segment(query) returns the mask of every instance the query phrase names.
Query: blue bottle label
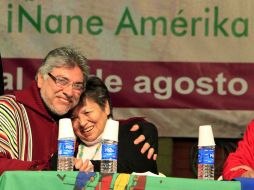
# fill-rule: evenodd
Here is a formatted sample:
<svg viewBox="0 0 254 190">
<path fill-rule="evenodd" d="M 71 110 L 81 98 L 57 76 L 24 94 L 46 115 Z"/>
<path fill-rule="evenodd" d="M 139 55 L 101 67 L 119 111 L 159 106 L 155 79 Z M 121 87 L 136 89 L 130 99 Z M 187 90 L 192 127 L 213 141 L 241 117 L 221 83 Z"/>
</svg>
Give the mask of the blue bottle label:
<svg viewBox="0 0 254 190">
<path fill-rule="evenodd" d="M 212 148 L 200 148 L 198 151 L 198 164 L 214 164 L 214 156 L 215 150 Z"/>
<path fill-rule="evenodd" d="M 58 155 L 61 156 L 68 156 L 72 157 L 74 154 L 74 141 L 72 140 L 58 140 Z"/>
<path fill-rule="evenodd" d="M 118 151 L 117 146 L 118 148 L 117 144 L 102 144 L 102 160 L 117 160 L 117 149 Z"/>
</svg>

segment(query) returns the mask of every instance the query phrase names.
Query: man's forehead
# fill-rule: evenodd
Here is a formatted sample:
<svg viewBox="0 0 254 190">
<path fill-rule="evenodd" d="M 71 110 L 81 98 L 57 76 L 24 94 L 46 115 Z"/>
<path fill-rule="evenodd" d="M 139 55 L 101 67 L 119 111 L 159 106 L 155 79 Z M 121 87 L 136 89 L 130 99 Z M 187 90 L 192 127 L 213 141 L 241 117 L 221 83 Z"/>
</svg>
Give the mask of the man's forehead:
<svg viewBox="0 0 254 190">
<path fill-rule="evenodd" d="M 73 66 L 67 65 L 63 65 L 61 66 L 57 66 L 53 67 L 51 71 L 57 71 L 61 70 L 59 71 L 66 70 L 69 71 L 67 70 L 79 69 L 82 73 L 82 71 L 77 65 Z"/>
<path fill-rule="evenodd" d="M 70 79 L 81 80 L 79 81 L 84 81 L 84 76 L 82 70 L 77 66 L 72 67 L 66 66 L 62 66 L 60 67 L 56 67 L 51 70 L 51 74 L 54 73 L 52 74 L 57 74 L 59 76 L 65 77 Z"/>
</svg>

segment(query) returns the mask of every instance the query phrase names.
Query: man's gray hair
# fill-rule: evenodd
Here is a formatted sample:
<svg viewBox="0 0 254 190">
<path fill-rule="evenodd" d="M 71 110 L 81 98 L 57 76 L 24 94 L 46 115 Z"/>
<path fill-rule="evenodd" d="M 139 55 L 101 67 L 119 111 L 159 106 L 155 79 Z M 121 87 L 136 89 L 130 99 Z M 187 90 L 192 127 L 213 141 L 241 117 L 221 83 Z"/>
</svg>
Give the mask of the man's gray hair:
<svg viewBox="0 0 254 190">
<path fill-rule="evenodd" d="M 49 73 L 55 68 L 62 67 L 64 66 L 72 68 L 76 66 L 77 66 L 82 70 L 84 77 L 84 86 L 86 82 L 89 75 L 89 70 L 88 61 L 87 59 L 82 53 L 75 49 L 67 46 L 68 47 L 60 47 L 50 51 L 44 59 L 38 70 L 36 74 L 35 79 L 36 81 L 38 78 L 38 73 L 42 74 L 44 78 L 48 76 L 48 72 Z"/>
</svg>

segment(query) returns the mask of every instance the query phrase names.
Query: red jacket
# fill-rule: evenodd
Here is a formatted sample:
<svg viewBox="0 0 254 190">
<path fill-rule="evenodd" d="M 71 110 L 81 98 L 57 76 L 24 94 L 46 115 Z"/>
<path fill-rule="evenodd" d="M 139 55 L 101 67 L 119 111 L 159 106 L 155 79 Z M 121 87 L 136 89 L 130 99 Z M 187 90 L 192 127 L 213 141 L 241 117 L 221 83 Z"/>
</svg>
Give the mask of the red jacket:
<svg viewBox="0 0 254 190">
<path fill-rule="evenodd" d="M 40 96 L 39 90 L 35 81 L 33 81 L 31 87 L 25 90 L 20 91 L 16 91 L 14 94 L 17 102 L 23 104 L 24 107 L 27 113 L 31 131 L 30 134 L 25 137 L 24 135 L 20 135 L 20 131 L 16 130 L 12 135 L 11 138 L 15 139 L 14 143 L 10 141 L 10 137 L 8 132 L 1 132 L 1 128 L 4 128 L 10 124 L 5 124 L 2 120 L 6 120 L 2 114 L 0 116 L 0 174 L 7 170 L 40 170 L 49 168 L 48 161 L 53 153 L 57 152 L 58 125 L 49 114 Z M 0 106 L 0 113 L 5 113 L 3 112 L 7 113 L 6 107 L 15 113 L 14 107 L 10 103 L 7 107 L 5 101 L 5 106 L 3 110 Z M 14 116 L 9 118 L 11 118 L 15 125 L 21 125 L 16 116 Z M 23 128 L 22 131 L 28 134 L 27 129 L 23 129 L 24 124 L 19 128 Z M 25 126 L 29 128 L 29 124 L 26 124 Z M 31 141 L 27 140 L 32 136 Z M 14 126 L 12 122 L 9 126 Z M 23 139 L 20 141 L 21 137 Z M 30 152 L 29 150 L 29 145 L 30 147 Z M 29 152 L 31 155 L 29 157 Z"/>
<path fill-rule="evenodd" d="M 223 172 L 223 179 L 227 180 L 231 180 L 234 178 L 240 177 L 247 170 L 241 169 L 239 169 L 235 171 L 231 171 L 232 168 L 239 166 L 245 165 L 253 169 L 254 169 L 254 120 L 252 120 L 249 124 L 242 140 L 238 143 L 238 147 L 234 153 L 230 153 L 224 165 Z"/>
</svg>

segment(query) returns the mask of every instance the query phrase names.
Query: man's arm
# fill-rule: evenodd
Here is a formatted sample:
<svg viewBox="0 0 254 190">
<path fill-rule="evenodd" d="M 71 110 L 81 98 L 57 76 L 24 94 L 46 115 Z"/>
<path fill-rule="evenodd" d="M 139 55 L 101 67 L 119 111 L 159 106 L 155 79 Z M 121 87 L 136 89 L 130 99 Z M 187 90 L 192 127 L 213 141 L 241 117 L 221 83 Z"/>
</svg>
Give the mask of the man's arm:
<svg viewBox="0 0 254 190">
<path fill-rule="evenodd" d="M 44 170 L 48 170 L 49 168 L 48 163 L 43 161 L 23 161 L 16 159 L 11 159 L 5 158 L 1 156 L 0 157 L 0 176 L 4 171 L 19 170 L 31 170 L 35 171 Z"/>
<path fill-rule="evenodd" d="M 138 132 L 142 135 L 140 135 L 135 139 L 133 143 L 137 145 L 141 143 L 145 142 L 140 151 L 142 154 L 147 153 L 147 158 L 149 159 L 153 158 L 153 160 L 156 160 L 157 159 L 158 147 L 158 133 L 157 129 L 155 125 L 145 120 L 144 118 L 140 117 L 133 117 L 135 118 L 130 118 L 126 120 L 121 120 L 119 121 L 126 124 L 127 122 L 128 124 L 126 127 L 128 126 L 130 131 L 134 133 L 137 132 Z"/>
<path fill-rule="evenodd" d="M 19 122 L 18 117 L 15 110 L 15 105 L 14 107 L 15 101 L 10 97 L 1 97 L 0 100 L 0 174 L 5 171 L 10 170 L 40 170 L 44 169 L 48 167 L 48 161 L 24 161 L 27 160 L 26 138 L 22 134 L 26 133 L 25 129 L 17 126 Z M 23 147 L 23 149 L 20 148 Z"/>
<path fill-rule="evenodd" d="M 135 140 L 136 139 L 142 134 L 146 135 L 146 139 L 146 140 L 150 141 L 150 144 L 153 145 L 154 143 L 157 144 L 158 135 L 156 127 L 151 123 L 144 120 L 143 121 L 137 120 L 133 120 L 135 121 L 130 121 L 127 125 L 131 127 L 135 124 L 141 126 L 141 129 L 147 128 L 149 129 L 147 135 L 146 132 L 148 131 L 145 131 L 139 130 L 135 132 L 131 132 L 127 129 L 126 125 L 121 125 L 120 123 L 119 134 L 119 142 L 118 146 L 119 150 L 118 152 L 119 154 L 118 161 L 119 171 L 124 173 L 141 172 L 145 172 L 149 171 L 158 174 L 157 166 L 155 160 L 147 158 L 148 151 L 141 153 L 141 152 L 146 141 L 144 141 L 138 144 L 134 144 Z"/>
<path fill-rule="evenodd" d="M 155 160 L 157 159 L 158 147 L 158 135 L 157 128 L 153 125 L 140 125 L 136 124 L 129 130 L 135 132 L 136 131 L 141 130 L 142 134 L 137 138 L 135 139 L 134 144 L 136 144 L 136 145 L 144 141 L 145 141 L 145 143 L 142 148 L 141 151 L 142 155 L 143 154 L 147 151 L 148 151 L 147 158 L 149 159 L 153 158 L 153 160 Z"/>
<path fill-rule="evenodd" d="M 13 147 L 10 142 L 11 141 L 15 141 L 10 134 L 6 134 L 3 125 L 3 124 L 0 119 L 0 176 L 4 171 L 17 170 L 48 170 L 50 169 L 49 160 L 44 160 L 46 161 L 41 160 L 27 161 L 22 160 L 18 158 L 19 146 L 17 146 L 17 149 L 13 148 Z"/>
</svg>

